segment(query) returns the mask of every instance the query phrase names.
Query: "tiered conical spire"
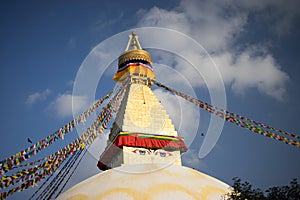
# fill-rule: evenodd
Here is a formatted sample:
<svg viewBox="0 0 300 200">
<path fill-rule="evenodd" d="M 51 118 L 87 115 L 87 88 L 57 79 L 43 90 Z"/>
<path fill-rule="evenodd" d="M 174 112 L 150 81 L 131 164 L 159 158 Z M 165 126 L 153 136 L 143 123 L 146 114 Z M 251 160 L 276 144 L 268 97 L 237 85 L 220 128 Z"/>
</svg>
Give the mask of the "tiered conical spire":
<svg viewBox="0 0 300 200">
<path fill-rule="evenodd" d="M 142 49 L 136 34 L 132 33 L 129 37 L 128 43 L 124 53 L 120 55 L 118 65 L 118 70 L 113 79 L 121 84 L 127 84 L 128 88 L 121 103 L 120 107 L 110 133 L 107 147 L 104 153 L 102 154 L 98 163 L 98 167 L 103 170 L 122 165 L 149 163 L 172 163 L 181 165 L 180 153 L 187 150 L 182 138 L 179 137 L 169 116 L 150 88 L 152 81 L 155 77 L 151 64 L 152 64 L 150 53 Z"/>
</svg>

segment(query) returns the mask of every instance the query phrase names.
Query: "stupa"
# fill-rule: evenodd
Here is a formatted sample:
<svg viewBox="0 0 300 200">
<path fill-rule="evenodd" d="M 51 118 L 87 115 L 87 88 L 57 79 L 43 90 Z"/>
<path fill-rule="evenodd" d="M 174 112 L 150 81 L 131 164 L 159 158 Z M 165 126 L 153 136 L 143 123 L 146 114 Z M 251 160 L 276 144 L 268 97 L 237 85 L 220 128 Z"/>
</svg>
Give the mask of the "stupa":
<svg viewBox="0 0 300 200">
<path fill-rule="evenodd" d="M 118 60 L 118 70 L 113 78 L 117 83 L 126 86 L 126 90 L 118 111 L 110 131 L 109 137 L 105 151 L 101 155 L 97 165 L 102 172 L 74 186 L 58 197 L 58 199 L 76 200 L 81 199 L 181 199 L 207 199 L 212 200 L 221 199 L 224 194 L 229 192 L 229 186 L 219 180 L 200 172 L 182 165 L 181 158 L 181 154 L 188 150 L 184 142 L 184 138 L 179 137 L 177 132 L 167 112 L 164 108 L 151 89 L 152 82 L 155 78 L 155 74 L 152 67 L 152 62 L 150 53 L 142 49 L 136 34 L 132 33 L 129 37 L 127 46 L 123 54 L 121 54 Z"/>
</svg>

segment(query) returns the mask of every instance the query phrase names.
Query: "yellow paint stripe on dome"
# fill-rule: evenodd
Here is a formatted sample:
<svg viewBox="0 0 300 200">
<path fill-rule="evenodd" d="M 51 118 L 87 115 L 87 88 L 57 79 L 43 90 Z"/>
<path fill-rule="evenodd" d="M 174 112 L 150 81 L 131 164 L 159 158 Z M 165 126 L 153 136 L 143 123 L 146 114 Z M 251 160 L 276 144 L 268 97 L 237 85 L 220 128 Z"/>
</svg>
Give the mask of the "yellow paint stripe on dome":
<svg viewBox="0 0 300 200">
<path fill-rule="evenodd" d="M 181 185 L 175 183 L 167 182 L 165 183 L 155 185 L 147 190 L 144 197 L 145 200 L 161 199 L 161 198 L 163 195 L 163 193 L 169 193 L 170 195 L 173 193 L 177 192 L 177 196 L 179 191 L 180 193 L 178 194 L 182 195 L 182 199 L 204 199 L 201 194 L 196 193 Z"/>
<path fill-rule="evenodd" d="M 87 195 L 83 194 L 77 194 L 71 197 L 67 198 L 67 200 L 88 200 L 89 198 Z"/>
<path fill-rule="evenodd" d="M 214 195 L 218 193 L 220 193 L 224 195 L 229 192 L 227 191 L 226 191 L 220 188 L 213 186 L 207 186 L 201 189 L 202 192 L 200 193 L 203 195 L 203 199 L 207 199 L 211 196 L 209 195 Z"/>
<path fill-rule="evenodd" d="M 130 188 L 113 188 L 99 195 L 95 198 L 93 199 L 98 200 L 99 200 L 115 198 L 119 195 L 123 200 L 125 196 L 124 196 L 125 194 L 127 198 L 125 199 L 139 200 L 141 196 L 137 190 Z"/>
</svg>

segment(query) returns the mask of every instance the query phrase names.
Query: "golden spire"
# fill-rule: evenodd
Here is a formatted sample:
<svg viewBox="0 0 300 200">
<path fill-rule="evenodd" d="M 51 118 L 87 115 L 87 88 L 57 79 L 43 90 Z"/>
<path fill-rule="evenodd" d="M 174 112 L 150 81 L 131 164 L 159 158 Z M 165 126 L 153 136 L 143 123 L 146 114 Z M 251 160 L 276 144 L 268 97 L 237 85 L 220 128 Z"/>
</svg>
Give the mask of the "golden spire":
<svg viewBox="0 0 300 200">
<path fill-rule="evenodd" d="M 118 70 L 113 79 L 118 82 L 123 80 L 127 77 L 132 75 L 150 78 L 150 79 L 154 79 L 155 77 L 152 67 L 152 61 L 150 53 L 142 49 L 136 33 L 132 32 L 129 36 L 129 40 L 125 49 L 124 53 L 121 54 L 118 59 Z"/>
</svg>

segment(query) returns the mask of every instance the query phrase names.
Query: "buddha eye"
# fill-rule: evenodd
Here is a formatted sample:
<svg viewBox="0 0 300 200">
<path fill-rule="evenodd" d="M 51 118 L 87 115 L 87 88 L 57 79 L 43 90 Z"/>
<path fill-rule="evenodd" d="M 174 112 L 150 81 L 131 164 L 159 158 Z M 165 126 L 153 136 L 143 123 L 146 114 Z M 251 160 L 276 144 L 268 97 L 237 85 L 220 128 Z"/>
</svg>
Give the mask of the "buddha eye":
<svg viewBox="0 0 300 200">
<path fill-rule="evenodd" d="M 140 155 L 146 155 L 147 151 L 146 153 L 146 150 L 143 150 L 137 149 L 132 152 Z"/>
<path fill-rule="evenodd" d="M 161 157 L 167 157 L 172 156 L 172 154 L 168 152 L 163 151 L 162 151 L 155 152 L 155 155 L 159 155 Z"/>
<path fill-rule="evenodd" d="M 164 152 L 159 152 L 159 155 L 162 157 L 166 157 L 167 154 Z"/>
</svg>

